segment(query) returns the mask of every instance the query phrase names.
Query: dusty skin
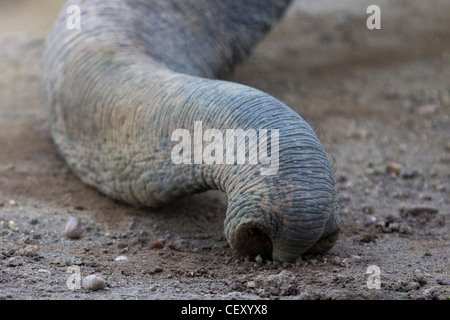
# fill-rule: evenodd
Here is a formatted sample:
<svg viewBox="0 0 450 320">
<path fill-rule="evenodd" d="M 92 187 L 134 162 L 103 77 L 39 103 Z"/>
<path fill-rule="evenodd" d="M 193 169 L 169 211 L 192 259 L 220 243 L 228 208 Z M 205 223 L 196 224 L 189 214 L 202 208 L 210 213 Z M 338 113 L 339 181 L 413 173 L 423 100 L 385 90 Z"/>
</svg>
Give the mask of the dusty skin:
<svg viewBox="0 0 450 320">
<path fill-rule="evenodd" d="M 158 210 L 138 209 L 110 200 L 79 181 L 58 154 L 49 134 L 49 115 L 41 103 L 39 89 L 40 59 L 43 47 L 44 36 L 0 35 L 0 299 L 378 299 L 450 299 L 449 243 L 450 183 L 450 42 L 449 1 L 379 1 L 382 9 L 382 29 L 370 31 L 366 29 L 366 15 L 364 5 L 352 6 L 355 1 L 346 1 L 347 9 L 339 7 L 325 12 L 304 5 L 306 1 L 297 2 L 279 25 L 227 79 L 249 85 L 270 93 L 290 106 L 312 124 L 325 145 L 336 171 L 343 222 L 343 230 L 335 247 L 325 255 L 304 257 L 295 264 L 279 264 L 259 259 L 253 260 L 240 256 L 228 246 L 223 236 L 223 221 L 227 204 L 226 196 L 219 192 L 209 192 L 184 199 Z M 70 266 L 79 266 L 82 277 L 97 274 L 106 279 L 106 289 L 95 291 L 83 289 L 71 291 L 66 285 Z M 82 222 L 83 234 L 81 239 L 70 239 L 61 235 L 70 216 L 77 216 Z M 374 264 L 379 267 L 381 289 L 369 289 L 367 269 Z"/>
</svg>

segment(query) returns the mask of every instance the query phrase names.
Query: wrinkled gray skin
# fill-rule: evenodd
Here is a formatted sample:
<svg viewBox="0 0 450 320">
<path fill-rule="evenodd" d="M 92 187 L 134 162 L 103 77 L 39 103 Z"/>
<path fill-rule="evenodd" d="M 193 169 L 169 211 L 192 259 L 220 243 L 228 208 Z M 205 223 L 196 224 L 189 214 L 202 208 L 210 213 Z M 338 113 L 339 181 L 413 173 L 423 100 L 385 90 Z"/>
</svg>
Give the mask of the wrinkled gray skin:
<svg viewBox="0 0 450 320">
<path fill-rule="evenodd" d="M 80 5 L 82 30 L 70 30 L 66 27 L 67 15 L 64 9 L 49 36 L 43 62 L 43 86 L 46 100 L 52 111 L 52 135 L 59 150 L 75 173 L 85 182 L 111 197 L 136 206 L 157 206 L 186 195 L 210 189 L 220 189 L 228 194 L 228 207 L 225 223 L 225 234 L 230 245 L 245 255 L 262 255 L 278 261 L 292 261 L 306 252 L 317 253 L 330 249 L 336 241 L 340 220 L 333 173 L 323 147 L 311 128 L 303 119 L 283 103 L 260 91 L 243 85 L 214 79 L 227 70 L 259 40 L 281 16 L 291 0 L 80 0 L 67 3 Z M 175 165 L 171 159 L 171 151 L 176 143 L 171 141 L 171 133 L 180 127 L 193 131 L 195 120 L 203 122 L 203 129 L 216 128 L 223 132 L 227 129 L 279 129 L 280 161 L 278 174 L 264 177 L 258 165 Z"/>
</svg>

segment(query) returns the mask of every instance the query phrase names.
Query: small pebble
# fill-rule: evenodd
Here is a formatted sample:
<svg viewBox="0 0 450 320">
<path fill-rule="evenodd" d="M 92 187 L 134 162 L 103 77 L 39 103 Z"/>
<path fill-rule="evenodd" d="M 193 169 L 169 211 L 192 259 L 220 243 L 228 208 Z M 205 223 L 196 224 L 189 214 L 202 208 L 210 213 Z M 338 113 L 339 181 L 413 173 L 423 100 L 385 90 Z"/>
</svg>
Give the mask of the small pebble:
<svg viewBox="0 0 450 320">
<path fill-rule="evenodd" d="M 15 252 L 15 250 L 11 249 L 3 251 L 0 253 L 5 257 L 7 258 L 13 256 Z"/>
<path fill-rule="evenodd" d="M 34 219 L 29 220 L 29 224 L 34 225 L 36 225 L 38 223 L 38 219 L 36 218 L 32 218 Z"/>
<path fill-rule="evenodd" d="M 373 214 L 374 212 L 374 207 L 372 206 L 363 206 L 365 207 L 361 207 L 363 208 L 361 209 L 363 213 L 368 214 Z"/>
<path fill-rule="evenodd" d="M 416 178 L 419 174 L 418 170 L 414 168 L 410 167 L 403 169 L 402 172 L 402 178 L 407 179 L 412 179 Z"/>
<path fill-rule="evenodd" d="M 162 267 L 155 267 L 153 272 L 156 273 L 162 273 L 164 271 Z"/>
<path fill-rule="evenodd" d="M 21 264 L 23 263 L 19 261 L 15 258 L 13 257 L 8 260 L 6 265 L 8 266 L 6 267 L 15 267 L 23 265 Z"/>
<path fill-rule="evenodd" d="M 48 273 L 46 274 L 51 275 L 51 272 L 49 270 L 45 269 L 39 269 L 38 272 L 41 273 Z"/>
<path fill-rule="evenodd" d="M 348 178 L 346 174 L 340 174 L 338 177 L 338 182 L 344 184 L 348 182 Z"/>
<path fill-rule="evenodd" d="M 409 225 L 403 224 L 401 225 L 400 225 L 399 229 L 399 233 L 404 234 L 412 234 L 413 232 L 412 228 Z"/>
<path fill-rule="evenodd" d="M 263 260 L 261 256 L 262 255 L 257 255 L 259 256 L 256 256 L 255 260 L 258 264 L 262 264 Z"/>
<path fill-rule="evenodd" d="M 318 261 L 319 260 L 312 258 L 314 259 L 310 259 L 308 262 L 312 265 L 316 265 Z"/>
<path fill-rule="evenodd" d="M 431 201 L 433 199 L 432 195 L 428 194 L 420 194 L 419 197 L 420 200 L 429 201 Z"/>
<path fill-rule="evenodd" d="M 443 285 L 450 285 L 450 280 L 448 279 L 438 279 L 437 282 L 438 284 Z"/>
<path fill-rule="evenodd" d="M 8 226 L 11 228 L 16 228 L 17 227 L 17 223 L 16 222 L 11 220 L 11 221 L 8 222 Z"/>
<path fill-rule="evenodd" d="M 436 299 L 441 293 L 439 289 L 435 287 L 430 287 L 432 288 L 425 289 L 422 294 L 423 298 L 428 299 Z"/>
<path fill-rule="evenodd" d="M 247 283 L 247 287 L 251 289 L 255 288 L 255 282 L 254 281 L 250 281 L 248 282 Z"/>
<path fill-rule="evenodd" d="M 36 245 L 27 245 L 27 246 L 19 250 L 19 254 L 20 254 L 23 256 L 32 257 L 36 256 L 39 249 L 40 248 Z"/>
<path fill-rule="evenodd" d="M 340 174 L 338 177 L 338 181 L 342 188 L 347 188 L 352 186 L 352 184 L 347 175 L 345 174 Z"/>
<path fill-rule="evenodd" d="M 342 262 L 342 260 L 339 256 L 335 256 L 332 260 L 332 263 L 336 265 L 340 266 Z"/>
<path fill-rule="evenodd" d="M 71 216 L 68 221 L 63 232 L 63 235 L 71 239 L 78 239 L 82 237 L 83 231 L 81 224 L 81 222 L 78 217 L 72 216 Z"/>
<path fill-rule="evenodd" d="M 83 288 L 91 291 L 95 291 L 100 290 L 105 288 L 106 284 L 105 280 L 99 276 L 97 275 L 89 275 L 83 279 Z"/>
<path fill-rule="evenodd" d="M 13 206 L 17 205 L 16 201 L 14 200 L 10 200 L 9 203 L 12 207 Z"/>
<path fill-rule="evenodd" d="M 386 172 L 390 174 L 395 177 L 401 176 L 400 175 L 402 171 L 402 167 L 400 164 L 393 162 L 388 162 L 385 164 L 386 170 Z"/>
<path fill-rule="evenodd" d="M 427 284 L 427 281 L 425 276 L 422 271 L 423 270 L 417 269 L 414 272 L 414 280 L 422 286 L 423 285 Z"/>
<path fill-rule="evenodd" d="M 403 288 L 407 291 L 410 291 L 419 289 L 420 288 L 420 284 L 417 282 L 413 281 L 409 283 Z"/>
<path fill-rule="evenodd" d="M 341 266 L 345 267 L 349 267 L 351 264 L 351 260 L 350 260 L 346 258 L 345 257 L 342 261 Z"/>
<path fill-rule="evenodd" d="M 162 240 L 158 240 L 156 241 L 150 242 L 149 244 L 149 248 L 152 249 L 162 249 L 164 246 L 164 242 Z"/>
<path fill-rule="evenodd" d="M 394 222 L 394 223 L 389 224 L 390 231 L 393 232 L 398 232 L 400 228 L 399 224 Z"/>
<path fill-rule="evenodd" d="M 427 105 L 423 105 L 417 108 L 417 112 L 419 115 L 423 115 L 434 114 L 438 108 L 438 105 L 434 104 L 425 104 Z"/>
<path fill-rule="evenodd" d="M 117 257 L 113 260 L 115 261 L 119 261 L 118 262 L 122 261 L 126 261 L 128 260 L 127 256 L 125 256 L 121 255 Z"/>
</svg>

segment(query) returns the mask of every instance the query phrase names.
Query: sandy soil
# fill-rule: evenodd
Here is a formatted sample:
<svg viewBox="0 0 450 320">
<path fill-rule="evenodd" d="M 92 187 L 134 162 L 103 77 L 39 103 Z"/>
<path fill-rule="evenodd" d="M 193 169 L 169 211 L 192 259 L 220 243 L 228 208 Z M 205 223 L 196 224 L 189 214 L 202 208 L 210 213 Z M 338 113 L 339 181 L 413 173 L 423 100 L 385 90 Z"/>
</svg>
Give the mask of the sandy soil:
<svg viewBox="0 0 450 320">
<path fill-rule="evenodd" d="M 70 171 L 58 154 L 49 134 L 49 117 L 40 100 L 39 87 L 39 62 L 42 52 L 43 36 L 0 36 L 0 299 L 318 299 L 450 299 L 450 256 L 449 233 L 450 199 L 450 22 L 448 18 L 450 3 L 444 0 L 422 1 L 382 1 L 382 30 L 367 30 L 365 11 L 348 1 L 348 10 L 339 6 L 320 11 L 315 6 L 305 7 L 306 0 L 297 2 L 282 22 L 227 79 L 257 87 L 284 101 L 311 123 L 324 143 L 336 170 L 343 221 L 342 233 L 335 247 L 325 255 L 307 256 L 293 264 L 280 264 L 269 261 L 256 261 L 239 255 L 227 245 L 223 235 L 223 221 L 227 204 L 226 196 L 219 192 L 210 192 L 183 199 L 159 210 L 137 209 L 113 201 L 84 185 Z M 71 290 L 66 286 L 70 266 L 79 266 L 82 277 L 96 273 L 106 280 L 107 287 L 101 291 Z M 69 216 L 78 216 L 83 223 L 83 238 L 71 240 L 61 235 Z M 374 264 L 380 268 L 381 289 L 369 289 L 367 269 Z M 152 249 L 150 244 L 162 239 L 163 249 Z M 127 261 L 114 261 L 119 256 L 127 256 Z"/>
</svg>

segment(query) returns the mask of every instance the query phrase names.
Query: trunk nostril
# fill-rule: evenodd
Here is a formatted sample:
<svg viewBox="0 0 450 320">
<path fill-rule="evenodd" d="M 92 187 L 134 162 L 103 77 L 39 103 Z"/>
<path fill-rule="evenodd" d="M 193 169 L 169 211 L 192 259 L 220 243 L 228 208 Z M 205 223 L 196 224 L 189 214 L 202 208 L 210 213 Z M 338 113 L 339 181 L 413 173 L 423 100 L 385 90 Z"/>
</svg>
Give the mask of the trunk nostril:
<svg viewBox="0 0 450 320">
<path fill-rule="evenodd" d="M 248 256 L 255 257 L 259 255 L 263 258 L 271 259 L 272 251 L 272 242 L 269 236 L 262 230 L 257 226 L 250 224 L 245 224 L 240 226 L 239 226 L 233 239 L 232 247 L 245 256 L 250 255 Z"/>
</svg>

